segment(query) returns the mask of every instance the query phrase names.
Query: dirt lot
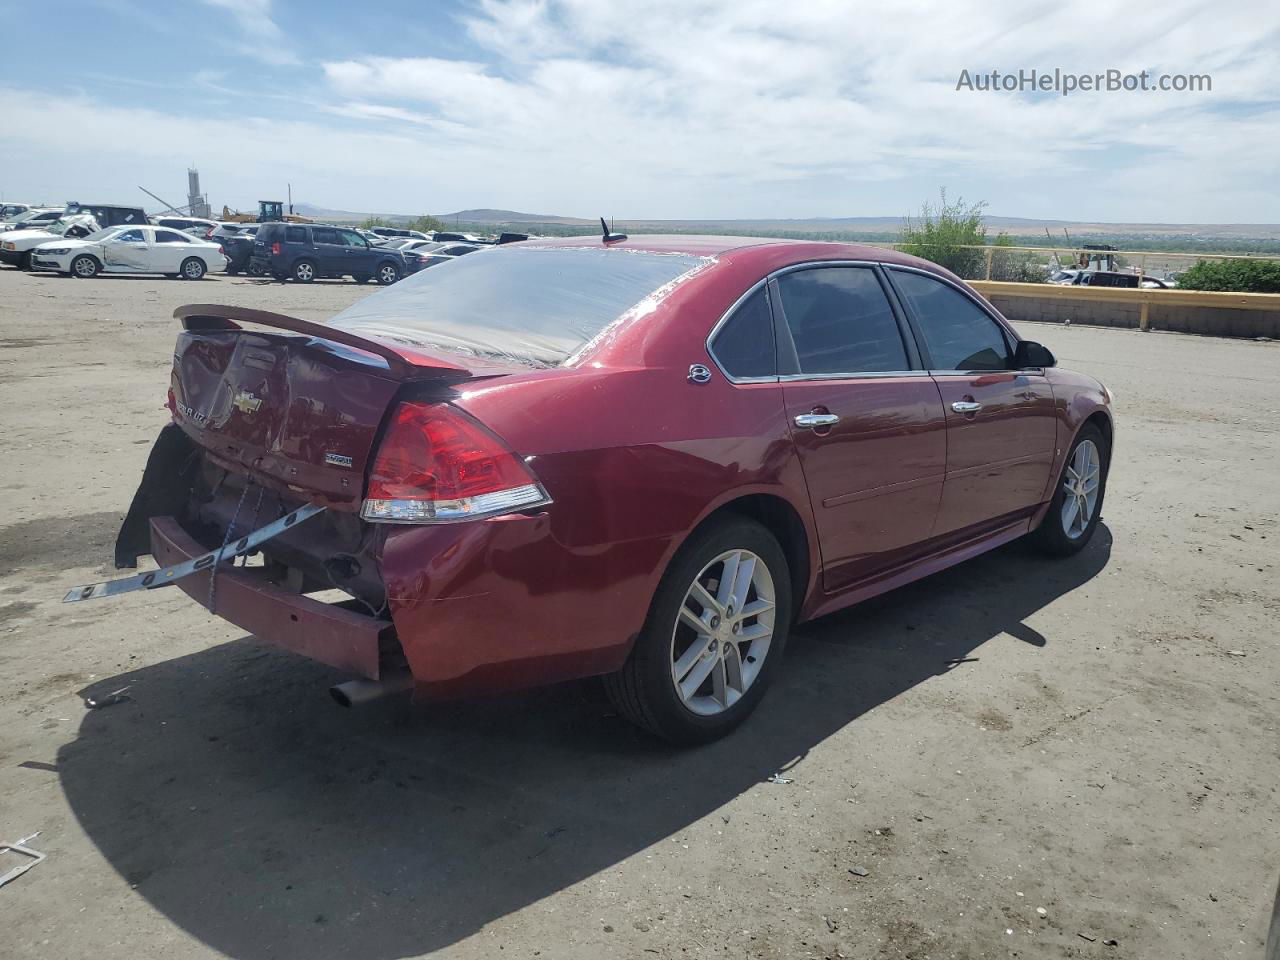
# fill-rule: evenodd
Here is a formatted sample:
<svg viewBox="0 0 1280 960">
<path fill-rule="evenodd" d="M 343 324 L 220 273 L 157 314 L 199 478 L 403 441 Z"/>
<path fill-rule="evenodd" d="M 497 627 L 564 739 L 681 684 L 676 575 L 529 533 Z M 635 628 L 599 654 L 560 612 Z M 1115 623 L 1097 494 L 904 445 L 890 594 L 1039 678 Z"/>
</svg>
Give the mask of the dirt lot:
<svg viewBox="0 0 1280 960">
<path fill-rule="evenodd" d="M 438 952 L 451 957 L 1161 958 L 1257 957 L 1280 862 L 1280 709 L 1280 575 L 1280 344 L 1026 325 L 1070 366 L 1099 375 L 1117 394 L 1118 445 L 1103 527 L 1087 551 L 1066 563 L 1037 559 L 1017 544 L 872 603 L 800 629 L 779 682 L 753 720 L 731 739 L 698 751 L 670 752 L 613 717 L 592 683 L 413 712 L 388 704 L 345 713 L 325 696 L 334 673 L 248 639 L 174 590 L 64 607 L 66 588 L 110 576 L 110 545 L 160 425 L 178 303 L 218 300 L 322 318 L 371 291 L 341 282 L 289 287 L 246 280 L 64 279 L 0 270 L 0 393 L 6 509 L 0 546 L 0 840 L 33 834 L 49 859 L 0 891 L 3 955 L 20 958 L 400 958 Z M 128 688 L 127 702 L 89 711 L 81 698 Z"/>
</svg>

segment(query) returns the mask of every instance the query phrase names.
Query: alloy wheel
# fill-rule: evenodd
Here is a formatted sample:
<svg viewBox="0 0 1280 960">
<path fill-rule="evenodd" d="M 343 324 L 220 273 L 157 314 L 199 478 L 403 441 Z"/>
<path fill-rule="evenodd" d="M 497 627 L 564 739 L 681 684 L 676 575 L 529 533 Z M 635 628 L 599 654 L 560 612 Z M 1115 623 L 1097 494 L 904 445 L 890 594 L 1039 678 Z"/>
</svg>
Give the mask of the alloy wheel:
<svg viewBox="0 0 1280 960">
<path fill-rule="evenodd" d="M 83 278 L 91 278 L 95 276 L 97 272 L 96 264 L 89 257 L 81 257 L 76 259 L 73 265 L 76 275 Z"/>
<path fill-rule="evenodd" d="M 294 272 L 295 277 L 299 280 L 304 282 L 314 280 L 314 268 L 310 263 L 305 261 L 296 265 Z"/>
<path fill-rule="evenodd" d="M 671 658 L 671 678 L 681 702 L 693 713 L 706 716 L 722 713 L 738 701 L 761 673 L 774 633 L 776 595 L 772 576 L 764 560 L 749 550 L 730 550 L 718 556 L 702 569 L 687 591 L 672 631 Z"/>
<path fill-rule="evenodd" d="M 204 271 L 203 265 L 196 260 L 192 259 L 187 261 L 184 267 L 184 274 L 189 279 L 196 280 L 202 278 Z"/>
<path fill-rule="evenodd" d="M 1101 460 L 1098 448 L 1092 440 L 1085 439 L 1077 446 L 1064 472 L 1063 483 L 1064 496 L 1061 511 L 1062 528 L 1067 537 L 1074 540 L 1083 535 L 1093 518 L 1098 500 L 1101 475 Z"/>
<path fill-rule="evenodd" d="M 383 285 L 387 285 L 395 282 L 398 277 L 398 272 L 394 266 L 387 264 L 380 268 L 380 279 Z"/>
</svg>

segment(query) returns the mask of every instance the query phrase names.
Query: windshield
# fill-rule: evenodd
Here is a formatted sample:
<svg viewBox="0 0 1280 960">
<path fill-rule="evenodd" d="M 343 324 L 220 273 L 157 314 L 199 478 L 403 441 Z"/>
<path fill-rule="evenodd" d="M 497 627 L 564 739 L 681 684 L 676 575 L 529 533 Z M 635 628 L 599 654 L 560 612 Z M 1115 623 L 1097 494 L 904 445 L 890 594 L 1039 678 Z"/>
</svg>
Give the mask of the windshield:
<svg viewBox="0 0 1280 960">
<path fill-rule="evenodd" d="M 99 242 L 109 238 L 120 232 L 124 228 L 116 227 L 101 229 L 82 238 L 88 241 Z"/>
<path fill-rule="evenodd" d="M 655 303 L 673 283 L 712 261 L 692 255 L 595 248 L 530 248 L 508 247 L 453 259 L 416 274 L 347 308 L 328 323 L 355 333 L 397 340 L 416 346 L 538 366 L 555 366 L 565 361 L 631 308 Z"/>
</svg>

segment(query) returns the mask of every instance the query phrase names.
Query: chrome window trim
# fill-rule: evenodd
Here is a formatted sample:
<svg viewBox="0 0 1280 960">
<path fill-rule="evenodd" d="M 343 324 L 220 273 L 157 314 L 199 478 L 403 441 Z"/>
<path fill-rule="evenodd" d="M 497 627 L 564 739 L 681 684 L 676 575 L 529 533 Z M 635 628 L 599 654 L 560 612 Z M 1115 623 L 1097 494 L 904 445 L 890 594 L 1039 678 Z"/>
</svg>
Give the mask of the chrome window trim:
<svg viewBox="0 0 1280 960">
<path fill-rule="evenodd" d="M 756 282 L 734 301 L 732 305 L 722 314 L 706 338 L 704 345 L 717 370 L 732 384 L 768 383 L 778 381 L 777 374 L 760 377 L 735 377 L 729 373 L 713 350 L 712 343 L 716 336 L 738 309 L 755 294 L 766 287 L 772 275 L 769 275 Z M 775 372 L 776 370 L 776 344 L 775 346 Z"/>
<path fill-rule="evenodd" d="M 831 267 L 860 267 L 873 269 L 889 265 L 879 261 L 842 259 L 806 261 L 780 268 L 768 274 L 749 288 L 723 313 L 706 338 L 705 347 L 716 367 L 730 384 L 741 384 L 822 380 L 883 378 L 898 376 L 928 376 L 927 370 L 890 371 L 870 371 L 822 374 L 794 374 L 759 377 L 737 378 L 728 373 L 712 348 L 712 342 L 716 335 L 738 308 L 754 294 L 777 278 L 790 273 L 804 270 Z M 886 292 L 886 300 L 892 310 L 894 305 Z"/>
<path fill-rule="evenodd" d="M 916 369 L 918 370 L 872 371 L 856 373 L 796 374 L 780 375 L 777 379 L 781 382 L 794 382 L 861 379 L 877 379 L 911 377 L 929 377 L 929 371 Z"/>
</svg>

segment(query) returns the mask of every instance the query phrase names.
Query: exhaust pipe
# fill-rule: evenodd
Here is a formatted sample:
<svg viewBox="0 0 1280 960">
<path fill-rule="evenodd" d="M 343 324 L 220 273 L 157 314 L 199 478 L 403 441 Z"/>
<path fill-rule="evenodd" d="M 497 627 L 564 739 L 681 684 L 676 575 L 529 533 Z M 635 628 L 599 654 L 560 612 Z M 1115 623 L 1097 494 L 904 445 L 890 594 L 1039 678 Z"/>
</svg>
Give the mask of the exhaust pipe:
<svg viewBox="0 0 1280 960">
<path fill-rule="evenodd" d="M 410 690 L 414 684 L 412 674 L 407 668 L 386 673 L 380 680 L 374 680 L 363 678 L 351 680 L 331 687 L 328 692 L 338 704 L 345 707 L 354 707 L 363 705 L 385 697 Z"/>
</svg>

